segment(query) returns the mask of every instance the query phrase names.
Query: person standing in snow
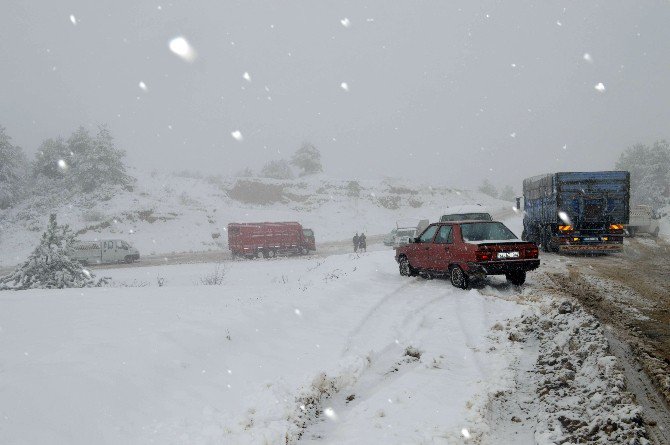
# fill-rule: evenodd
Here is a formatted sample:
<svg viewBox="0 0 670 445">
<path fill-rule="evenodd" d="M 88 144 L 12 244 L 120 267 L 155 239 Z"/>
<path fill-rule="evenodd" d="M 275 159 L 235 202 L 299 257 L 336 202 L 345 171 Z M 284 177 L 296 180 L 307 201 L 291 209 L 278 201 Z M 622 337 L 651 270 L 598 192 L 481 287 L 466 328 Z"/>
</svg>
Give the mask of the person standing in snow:
<svg viewBox="0 0 670 445">
<path fill-rule="evenodd" d="M 353 242 L 354 252 L 356 253 L 358 249 L 359 243 L 359 236 L 357 232 L 353 238 Z"/>
<path fill-rule="evenodd" d="M 366 237 L 364 233 L 360 233 L 362 234 L 359 236 L 358 246 L 359 250 L 367 252 L 366 251 Z"/>
</svg>

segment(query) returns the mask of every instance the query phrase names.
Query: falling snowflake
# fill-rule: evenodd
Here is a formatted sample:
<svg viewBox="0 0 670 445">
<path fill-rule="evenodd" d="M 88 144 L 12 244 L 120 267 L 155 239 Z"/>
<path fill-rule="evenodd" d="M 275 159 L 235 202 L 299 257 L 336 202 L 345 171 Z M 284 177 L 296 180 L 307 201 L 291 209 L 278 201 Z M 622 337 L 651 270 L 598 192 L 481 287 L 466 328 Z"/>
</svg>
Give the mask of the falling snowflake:
<svg viewBox="0 0 670 445">
<path fill-rule="evenodd" d="M 342 25 L 343 26 L 346 28 L 350 27 L 351 24 L 349 19 L 345 17 L 346 18 L 341 19 L 340 22 Z"/>
<path fill-rule="evenodd" d="M 469 439 L 471 436 L 468 429 L 467 428 L 463 428 L 461 431 L 462 436 L 467 439 Z"/>
<path fill-rule="evenodd" d="M 562 23 L 561 22 L 557 20 L 556 22 L 557 26 L 561 27 L 562 25 Z"/>
<path fill-rule="evenodd" d="M 515 138 L 516 136 L 516 132 L 512 132 L 510 135 L 510 137 Z"/>
<path fill-rule="evenodd" d="M 349 91 L 349 87 L 347 83 L 348 82 L 342 82 L 340 85 L 340 86 L 343 90 L 347 92 Z"/>
<path fill-rule="evenodd" d="M 518 67 L 517 66 L 515 63 L 511 63 L 511 67 L 514 68 Z"/>
<path fill-rule="evenodd" d="M 329 419 L 333 420 L 337 420 L 337 416 L 335 412 L 331 407 L 328 407 L 324 409 L 324 413 Z"/>
<path fill-rule="evenodd" d="M 183 37 L 179 36 L 172 39 L 169 43 L 169 49 L 175 54 L 180 57 L 184 60 L 188 62 L 193 62 L 197 56 L 196 52 L 187 40 Z"/>
<path fill-rule="evenodd" d="M 572 223 L 569 217 L 566 212 L 562 211 L 559 211 L 558 214 L 559 218 L 566 224 L 568 225 L 572 225 Z"/>
<path fill-rule="evenodd" d="M 69 17 L 70 20 L 73 25 L 76 26 L 78 22 L 77 18 L 72 14 Z"/>
<path fill-rule="evenodd" d="M 243 76 L 242 76 L 246 81 L 251 82 L 251 77 L 249 73 L 248 72 L 244 72 Z"/>
<path fill-rule="evenodd" d="M 592 56 L 588 53 L 584 53 L 583 56 L 583 60 L 588 61 L 586 62 L 592 63 L 593 61 Z"/>
<path fill-rule="evenodd" d="M 234 130 L 236 131 L 231 132 L 231 136 L 236 140 L 238 141 L 242 141 L 243 140 L 243 136 L 241 132 L 238 130 Z"/>
<path fill-rule="evenodd" d="M 59 168 L 63 170 L 65 170 L 69 167 L 68 166 L 64 159 L 59 159 L 57 163 Z"/>
<path fill-rule="evenodd" d="M 148 91 L 148 88 L 144 81 L 140 81 L 138 85 L 140 89 L 141 89 L 146 92 Z"/>
<path fill-rule="evenodd" d="M 602 93 L 605 92 L 606 89 L 603 83 L 601 82 L 594 86 L 597 91 Z"/>
<path fill-rule="evenodd" d="M 295 310 L 294 308 L 294 313 L 299 316 L 301 316 L 301 312 L 300 310 L 296 308 Z"/>
</svg>

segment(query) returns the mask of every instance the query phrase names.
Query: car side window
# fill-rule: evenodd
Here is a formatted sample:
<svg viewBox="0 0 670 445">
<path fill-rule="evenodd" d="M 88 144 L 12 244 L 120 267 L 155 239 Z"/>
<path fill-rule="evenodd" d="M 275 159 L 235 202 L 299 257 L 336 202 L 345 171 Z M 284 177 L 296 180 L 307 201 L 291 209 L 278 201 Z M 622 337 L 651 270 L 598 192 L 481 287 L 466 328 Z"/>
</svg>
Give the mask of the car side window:
<svg viewBox="0 0 670 445">
<path fill-rule="evenodd" d="M 437 230 L 438 226 L 432 226 L 427 229 L 424 232 L 419 238 L 419 242 L 422 243 L 427 243 L 431 242 Z"/>
<path fill-rule="evenodd" d="M 446 226 L 441 226 L 435 238 L 435 243 L 444 244 L 448 244 L 453 243 L 452 226 L 448 225 L 444 225 Z"/>
</svg>

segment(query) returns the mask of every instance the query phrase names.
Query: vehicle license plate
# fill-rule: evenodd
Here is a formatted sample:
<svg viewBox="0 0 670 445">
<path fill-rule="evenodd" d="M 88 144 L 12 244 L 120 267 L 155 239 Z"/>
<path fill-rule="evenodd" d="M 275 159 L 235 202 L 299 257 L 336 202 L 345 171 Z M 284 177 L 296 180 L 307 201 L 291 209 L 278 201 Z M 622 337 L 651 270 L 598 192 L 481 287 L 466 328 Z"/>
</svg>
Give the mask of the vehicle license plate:
<svg viewBox="0 0 670 445">
<path fill-rule="evenodd" d="M 514 258 L 518 258 L 519 256 L 519 252 L 517 251 L 513 252 L 498 252 L 497 257 L 499 259 Z"/>
<path fill-rule="evenodd" d="M 586 237 L 582 239 L 584 240 L 582 241 L 591 242 L 598 241 L 598 238 L 596 237 Z"/>
</svg>

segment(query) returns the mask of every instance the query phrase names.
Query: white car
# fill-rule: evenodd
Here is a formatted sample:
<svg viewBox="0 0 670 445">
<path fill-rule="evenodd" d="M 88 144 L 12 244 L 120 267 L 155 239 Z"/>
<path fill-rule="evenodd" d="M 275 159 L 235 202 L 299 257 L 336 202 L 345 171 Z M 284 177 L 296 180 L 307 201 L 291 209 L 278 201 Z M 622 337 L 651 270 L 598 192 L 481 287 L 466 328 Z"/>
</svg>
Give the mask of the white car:
<svg viewBox="0 0 670 445">
<path fill-rule="evenodd" d="M 658 236 L 659 230 L 659 219 L 653 210 L 651 206 L 645 205 L 637 205 L 631 208 L 629 218 L 629 222 L 626 226 L 629 236 L 633 237 L 638 233 L 645 233 L 650 234 L 655 237 Z"/>
<path fill-rule="evenodd" d="M 392 245 L 394 248 L 409 244 L 411 239 L 415 238 L 417 235 L 417 227 L 408 227 L 404 228 L 397 228 L 392 240 Z"/>
<path fill-rule="evenodd" d="M 116 239 L 110 240 L 84 241 L 78 241 L 71 247 L 72 257 L 85 265 L 92 264 L 98 264 L 121 263 L 121 262 L 130 263 L 139 260 L 140 256 L 139 251 L 131 245 L 125 241 Z"/>
</svg>

